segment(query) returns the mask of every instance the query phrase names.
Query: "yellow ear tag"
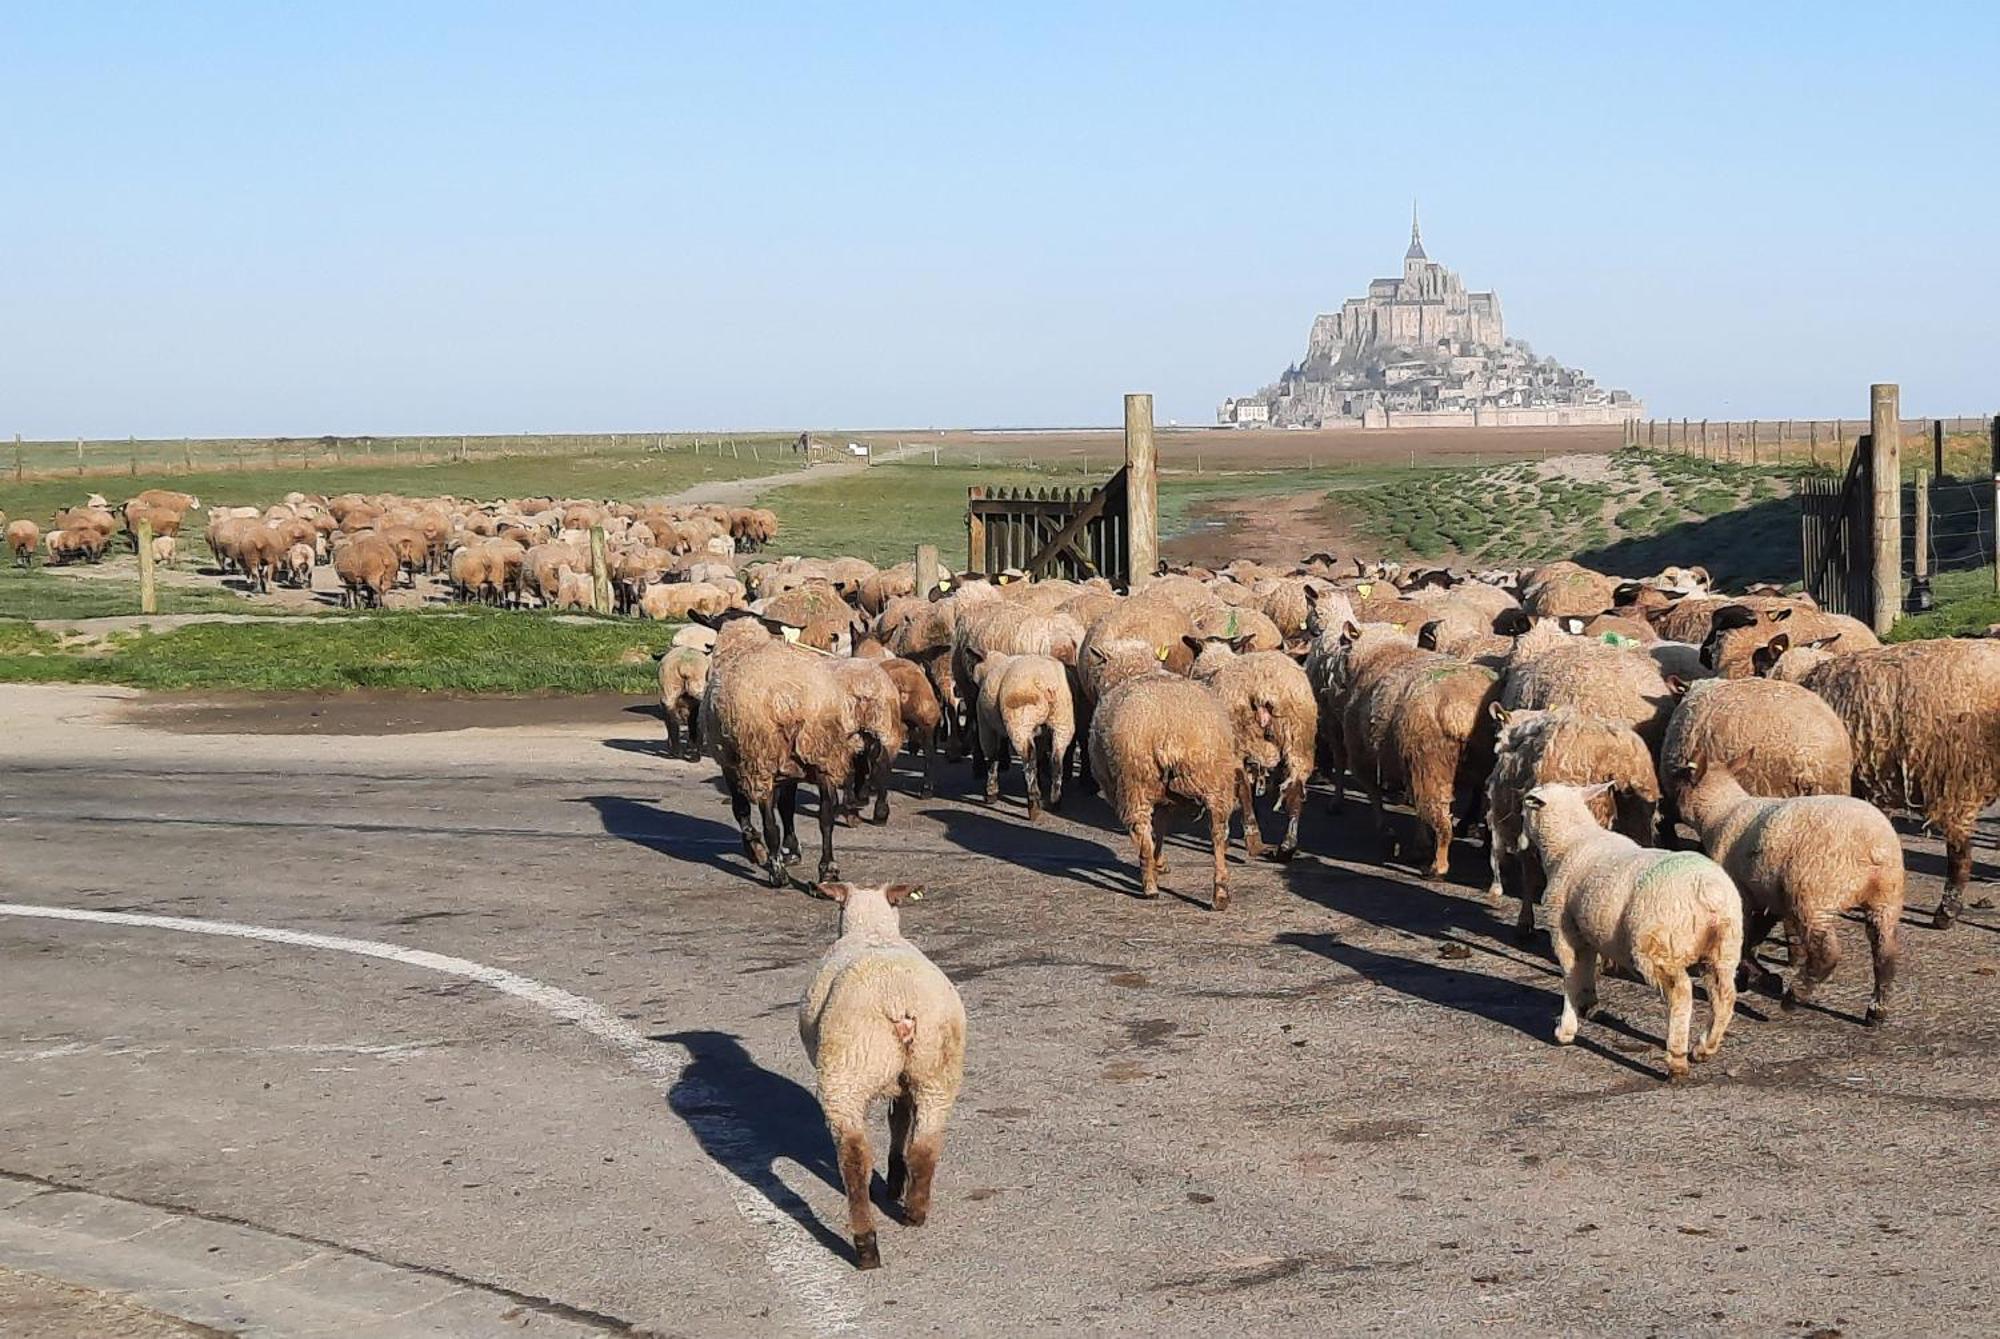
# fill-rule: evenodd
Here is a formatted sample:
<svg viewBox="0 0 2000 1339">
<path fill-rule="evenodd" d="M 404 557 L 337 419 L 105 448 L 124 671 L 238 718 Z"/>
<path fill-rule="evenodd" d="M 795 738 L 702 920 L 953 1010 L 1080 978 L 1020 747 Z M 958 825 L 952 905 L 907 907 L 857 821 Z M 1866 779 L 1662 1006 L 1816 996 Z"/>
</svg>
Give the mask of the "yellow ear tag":
<svg viewBox="0 0 2000 1339">
<path fill-rule="evenodd" d="M 941 578 L 937 584 L 939 589 L 949 589 L 952 583 L 950 578 Z"/>
<path fill-rule="evenodd" d="M 906 899 L 913 902 L 923 900 L 924 894 L 920 888 L 912 891 Z"/>
<path fill-rule="evenodd" d="M 1002 573 L 997 579 L 997 584 L 1004 585 L 1008 583 L 1009 577 Z"/>
<path fill-rule="evenodd" d="M 1363 583 L 1357 585 L 1355 589 L 1359 594 L 1365 598 L 1371 596 L 1373 588 L 1373 583 Z"/>
<path fill-rule="evenodd" d="M 1163 663 L 1168 658 L 1169 652 L 1166 647 L 1162 647 L 1157 650 L 1157 659 Z"/>
<path fill-rule="evenodd" d="M 783 629 L 783 637 L 786 642 L 794 644 L 798 642 L 801 634 L 801 629 L 788 626 Z"/>
</svg>

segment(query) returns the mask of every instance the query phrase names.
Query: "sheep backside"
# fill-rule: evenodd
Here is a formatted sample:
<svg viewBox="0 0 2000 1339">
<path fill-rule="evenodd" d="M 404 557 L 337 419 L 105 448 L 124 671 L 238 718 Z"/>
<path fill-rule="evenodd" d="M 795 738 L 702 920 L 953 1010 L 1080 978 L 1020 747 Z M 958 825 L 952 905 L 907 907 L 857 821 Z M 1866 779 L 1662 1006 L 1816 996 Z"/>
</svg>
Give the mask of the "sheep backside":
<svg viewBox="0 0 2000 1339">
<path fill-rule="evenodd" d="M 1559 1046 L 1573 1043 L 1580 1022 L 1596 1005 L 1599 956 L 1659 989 L 1668 1009 L 1666 1043 L 1668 1076 L 1677 1080 L 1688 1073 L 1693 994 L 1688 969 L 1702 967 L 1710 1003 L 1710 1026 L 1691 1058 L 1701 1062 L 1716 1054 L 1733 1014 L 1744 927 L 1741 897 L 1723 869 L 1705 855 L 1648 848 L 1599 826 L 1588 804 L 1595 789 L 1548 783 L 1531 789 L 1524 798 L 1524 840 L 1535 849 L 1547 874 L 1547 898 L 1553 950 L 1563 973 L 1563 1009 L 1553 1038 Z"/>
<path fill-rule="evenodd" d="M 1695 829 L 1705 851 L 1722 865 L 1746 901 L 1745 965 L 1773 984 L 1777 978 L 1755 962 L 1754 950 L 1775 925 L 1782 922 L 1804 956 L 1782 998 L 1787 1011 L 1810 998 L 1815 988 L 1833 972 L 1839 960 L 1838 929 L 1842 912 L 1861 910 L 1872 956 L 1875 986 L 1865 1020 L 1871 1027 L 1886 1020 L 1898 955 L 1898 930 L 1904 902 L 1905 872 L 1901 842 L 1887 816 L 1866 801 L 1842 794 L 1777 798 L 1754 797 L 1745 790 L 1728 761 L 1676 768 L 1668 777 L 1681 812 Z"/>
<path fill-rule="evenodd" d="M 1670 778 L 1680 768 L 1738 759 L 1738 778 L 1751 793 L 1766 796 L 1847 795 L 1851 788 L 1854 755 L 1845 724 L 1821 697 L 1800 686 L 1769 679 L 1707 679 L 1686 686 L 1665 731 L 1660 752 L 1659 775 Z M 1669 787 L 1669 816 L 1674 811 Z"/>
<path fill-rule="evenodd" d="M 873 1158 L 866 1127 L 869 1106 L 877 1099 L 889 1100 L 890 1143 L 886 1182 L 889 1199 L 902 1202 L 904 1222 L 917 1227 L 927 1222 L 946 1125 L 962 1083 L 967 1027 L 963 1003 L 948 977 L 900 933 L 898 905 L 922 894 L 909 883 L 867 888 L 832 882 L 821 890 L 841 906 L 838 935 L 802 998 L 798 1018 L 801 1041 L 817 1075 L 817 1093 L 837 1150 L 858 1269 L 872 1269 L 881 1263 L 870 1200 Z"/>
<path fill-rule="evenodd" d="M 670 754 L 692 761 L 700 757 L 700 704 L 706 688 L 709 669 L 709 654 L 696 646 L 674 646 L 661 656 L 658 676 L 661 702 L 664 714 Z"/>
<path fill-rule="evenodd" d="M 8 522 L 5 531 L 5 542 L 13 557 L 15 565 L 23 568 L 32 566 L 35 553 L 41 539 L 40 527 L 34 522 L 26 519 L 18 519 Z"/>
<path fill-rule="evenodd" d="M 1349 714 L 1368 711 L 1367 703 L 1379 685 L 1402 665 L 1427 654 L 1416 647 L 1411 634 L 1389 625 L 1359 625 L 1349 622 L 1332 638 L 1333 652 L 1320 658 L 1316 666 L 1311 654 L 1306 668 L 1319 700 L 1318 762 L 1330 781 L 1329 809 L 1337 813 L 1343 805 L 1347 770 L 1354 760 L 1350 750 Z M 1330 639 L 1324 634 L 1315 640 L 1315 653 Z M 1315 667 L 1319 673 L 1319 680 L 1312 680 Z"/>
<path fill-rule="evenodd" d="M 1533 933 L 1535 908 L 1547 880 L 1536 853 L 1522 845 L 1522 798 L 1537 785 L 1548 783 L 1587 785 L 1609 780 L 1613 786 L 1590 799 L 1591 810 L 1599 824 L 1644 844 L 1652 839 L 1660 791 L 1652 758 L 1643 740 L 1628 727 L 1598 719 L 1571 708 L 1509 711 L 1496 702 L 1490 709 L 1500 728 L 1485 796 L 1493 879 L 1488 894 L 1496 900 L 1510 890 L 1518 898 L 1517 933 L 1524 938 Z"/>
<path fill-rule="evenodd" d="M 1403 660 L 1345 706 L 1342 729 L 1348 763 L 1370 795 L 1377 830 L 1391 856 L 1398 848 L 1383 808 L 1387 791 L 1406 791 L 1418 821 L 1431 838 L 1429 874 L 1440 878 L 1447 872 L 1455 816 L 1469 815 L 1482 798 L 1493 756 L 1492 743 L 1495 723 L 1488 709 L 1499 695 L 1499 678 L 1491 669 L 1437 653 L 1419 651 Z"/>
<path fill-rule="evenodd" d="M 920 797 L 929 798 L 934 794 L 942 711 L 935 692 L 922 665 L 898 656 L 879 662 L 898 690 L 906 746 L 923 758 L 924 772 L 919 791 Z"/>
<path fill-rule="evenodd" d="M 1032 822 L 1040 818 L 1044 803 L 1053 810 L 1061 807 L 1064 761 L 1076 732 L 1068 666 L 1048 655 L 991 653 L 974 662 L 972 672 L 978 691 L 976 718 L 984 797 L 988 804 L 998 802 L 998 773 L 1010 750 L 1021 763 L 1025 782 L 1028 816 Z"/>
<path fill-rule="evenodd" d="M 855 749 L 847 807 L 852 814 L 872 794 L 876 803 L 870 821 L 878 825 L 889 821 L 889 784 L 894 760 L 904 746 L 901 693 L 880 662 L 872 659 L 843 659 L 835 657 L 826 666 L 843 692 L 847 734 Z"/>
<path fill-rule="evenodd" d="M 1501 703 L 1510 710 L 1571 706 L 1597 717 L 1629 726 L 1656 751 L 1677 700 L 1656 663 L 1643 653 L 1568 635 L 1552 622 L 1539 622 L 1517 637 L 1506 664 Z"/>
<path fill-rule="evenodd" d="M 342 604 L 350 607 L 363 605 L 380 608 L 385 594 L 394 587 L 400 572 L 400 560 L 393 546 L 371 531 L 357 536 L 336 548 L 332 565 L 343 589 Z"/>
<path fill-rule="evenodd" d="M 799 858 L 794 821 L 798 781 L 810 781 L 819 793 L 820 883 L 838 879 L 832 836 L 860 741 L 849 733 L 846 695 L 828 668 L 832 659 L 774 638 L 752 618 L 729 620 L 719 633 L 701 708 L 703 742 L 719 763 L 747 858 L 765 868 L 773 887 L 786 884 L 786 857 Z M 753 806 L 761 819 L 761 832 L 752 826 Z"/>
<path fill-rule="evenodd" d="M 1945 836 L 1948 878 L 1933 923 L 1944 929 L 1959 916 L 1972 868 L 1972 837 L 1979 812 L 2000 798 L 2000 641 L 1951 639 L 1915 641 L 1837 656 L 1785 647 L 1778 639 L 1765 649 L 1782 655 L 1773 668 L 1818 694 L 1844 722 L 1854 750 L 1854 792 L 1886 809 L 1898 808 L 1916 812 Z"/>
<path fill-rule="evenodd" d="M 1214 693 L 1229 714 L 1243 768 L 1238 797 L 1248 854 L 1254 859 L 1261 851 L 1261 834 L 1252 791 L 1252 769 L 1268 786 L 1281 786 L 1280 805 L 1286 817 L 1286 831 L 1272 852 L 1278 860 L 1288 860 L 1296 853 L 1307 783 L 1313 770 L 1320 708 L 1304 669 L 1280 651 L 1253 651 L 1226 656 L 1208 667 L 1198 657 L 1195 677 Z"/>
<path fill-rule="evenodd" d="M 1134 843 L 1139 860 L 1143 898 L 1158 897 L 1158 879 L 1165 874 L 1164 833 L 1155 831 L 1156 809 L 1176 799 L 1192 801 L 1208 810 L 1213 866 L 1212 907 L 1223 909 L 1230 899 L 1226 858 L 1230 816 L 1235 805 L 1240 767 L 1229 718 L 1219 702 L 1202 686 L 1166 670 L 1154 669 L 1124 677 L 1099 700 L 1089 728 L 1088 753 L 1091 772 Z M 1118 658 L 1097 647 L 1096 658 Z"/>
</svg>

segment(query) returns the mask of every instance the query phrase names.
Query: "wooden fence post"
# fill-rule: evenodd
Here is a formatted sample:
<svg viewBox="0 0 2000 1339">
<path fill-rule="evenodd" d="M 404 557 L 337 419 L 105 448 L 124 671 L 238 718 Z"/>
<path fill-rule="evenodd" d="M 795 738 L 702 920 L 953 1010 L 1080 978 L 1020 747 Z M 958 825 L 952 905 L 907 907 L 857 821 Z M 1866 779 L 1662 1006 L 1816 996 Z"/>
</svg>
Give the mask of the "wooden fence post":
<svg viewBox="0 0 2000 1339">
<path fill-rule="evenodd" d="M 192 473 L 194 466 L 190 439 L 183 437 L 183 451 L 185 472 Z"/>
<path fill-rule="evenodd" d="M 24 476 L 24 459 L 21 434 L 16 433 L 14 437 L 14 466 L 15 478 L 18 483 Z"/>
<path fill-rule="evenodd" d="M 83 440 L 79 437 L 75 442 L 77 461 L 77 477 L 82 477 L 85 471 L 84 452 Z"/>
<path fill-rule="evenodd" d="M 986 530 L 984 518 L 973 509 L 971 502 L 984 499 L 987 495 L 986 486 L 968 486 L 967 530 L 968 540 L 967 571 L 984 572 L 986 541 Z"/>
<path fill-rule="evenodd" d="M 154 565 L 152 549 L 153 531 L 149 521 L 142 519 L 137 522 L 135 538 L 137 550 L 141 614 L 152 615 L 158 613 Z"/>
<path fill-rule="evenodd" d="M 1932 471 L 1935 477 L 1946 477 L 1945 458 L 1945 428 L 1942 420 L 1934 420 L 1932 426 L 1933 450 L 1933 464 Z"/>
<path fill-rule="evenodd" d="M 1128 590 L 1138 590 L 1155 576 L 1159 560 L 1157 522 L 1157 470 L 1152 397 L 1150 393 L 1132 393 L 1125 396 L 1124 440 L 1127 477 L 1127 550 Z"/>
<path fill-rule="evenodd" d="M 1914 496 L 1913 569 L 1910 605 L 1913 611 L 1926 611 L 1932 607 L 1930 579 L 1930 487 L 1932 476 L 1929 470 L 1919 466 L 1915 473 Z"/>
<path fill-rule="evenodd" d="M 1702 458 L 1706 461 L 1710 457 L 1709 434 L 1709 421 L 1705 419 L 1700 422 L 1700 445 Z"/>
<path fill-rule="evenodd" d="M 1895 383 L 1877 383 L 1871 386 L 1871 464 L 1873 499 L 1873 580 L 1872 625 L 1878 636 L 1886 636 L 1893 627 L 1901 606 L 1901 507 L 1899 389 Z"/>
<path fill-rule="evenodd" d="M 939 586 L 939 557 L 937 547 L 932 544 L 918 544 L 915 549 L 915 595 L 921 599 L 929 599 Z"/>
<path fill-rule="evenodd" d="M 2000 415 L 1995 415 L 1989 425 L 1990 441 L 1990 468 L 1993 480 L 1995 509 L 1994 514 L 1994 582 L 1996 592 L 2000 592 Z"/>
<path fill-rule="evenodd" d="M 606 533 L 602 524 L 591 526 L 589 533 L 593 609 L 600 614 L 612 613 L 612 601 L 607 558 Z"/>
<path fill-rule="evenodd" d="M 1817 419 L 1809 423 L 1809 457 L 1812 465 L 1817 467 Z"/>
</svg>

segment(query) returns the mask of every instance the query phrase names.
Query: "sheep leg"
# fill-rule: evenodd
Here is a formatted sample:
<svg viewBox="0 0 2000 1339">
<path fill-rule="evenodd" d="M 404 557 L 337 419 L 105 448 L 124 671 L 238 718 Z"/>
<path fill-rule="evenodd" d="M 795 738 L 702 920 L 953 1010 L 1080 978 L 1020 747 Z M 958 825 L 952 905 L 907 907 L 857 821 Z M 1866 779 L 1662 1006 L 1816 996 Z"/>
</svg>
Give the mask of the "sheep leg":
<svg viewBox="0 0 2000 1339">
<path fill-rule="evenodd" d="M 1955 815 L 1940 824 L 1945 838 L 1947 865 L 1947 879 L 1940 902 L 1934 914 L 1933 924 L 1936 929 L 1947 929 L 1962 914 L 1964 893 L 1970 881 L 1972 862 L 1971 848 L 1972 818 Z"/>
<path fill-rule="evenodd" d="M 1241 812 L 1244 841 L 1247 856 L 1254 861 L 1263 855 L 1263 847 L 1248 769 L 1240 766 L 1236 774 L 1236 803 Z"/>
<path fill-rule="evenodd" d="M 1766 939 L 1780 918 L 1779 913 L 1758 910 L 1751 913 L 1746 920 L 1742 956 L 1738 971 L 1738 989 L 1755 989 L 1773 994 L 1781 993 L 1784 986 L 1782 977 L 1767 968 L 1755 958 L 1755 948 Z"/>
<path fill-rule="evenodd" d="M 1428 829 L 1432 842 L 1432 856 L 1428 873 L 1433 878 L 1443 878 L 1449 871 L 1450 850 L 1453 833 L 1450 793 L 1439 794 L 1427 791 L 1426 795 L 1417 802 L 1416 809 L 1417 818 Z"/>
<path fill-rule="evenodd" d="M 1899 898 L 1890 906 L 1868 908 L 1864 924 L 1871 951 L 1874 983 L 1872 996 L 1864 1020 L 1868 1026 L 1878 1026 L 1887 1020 L 1889 999 L 1893 986 L 1898 956 L 1898 929 L 1901 907 Z"/>
<path fill-rule="evenodd" d="M 1535 931 L 1535 907 L 1546 891 L 1546 874 L 1537 855 L 1516 855 L 1513 860 L 1519 887 L 1520 899 L 1516 923 L 1517 938 L 1524 942 L 1532 939 Z"/>
<path fill-rule="evenodd" d="M 820 797 L 819 822 L 821 849 L 817 882 L 823 884 L 838 881 L 839 875 L 834 853 L 834 834 L 838 805 L 838 790 L 823 782 L 818 786 Z"/>
<path fill-rule="evenodd" d="M 787 881 L 786 869 L 781 834 L 781 823 L 776 796 L 759 804 L 764 835 L 763 846 L 767 874 L 773 887 L 784 887 Z"/>
<path fill-rule="evenodd" d="M 1052 810 L 1060 810 L 1063 798 L 1063 791 L 1070 758 L 1075 748 L 1075 739 L 1062 740 L 1052 736 L 1049 753 L 1049 782 L 1047 807 Z"/>
<path fill-rule="evenodd" d="M 901 1201 L 904 1197 L 908 1181 L 906 1156 L 910 1132 L 915 1112 L 915 1099 L 905 1086 L 904 1091 L 892 1099 L 889 1106 L 890 1145 L 887 1165 L 886 1192 L 891 1201 Z"/>
<path fill-rule="evenodd" d="M 1802 927 L 1803 956 L 1790 985 L 1781 999 L 1781 1007 L 1788 1012 L 1808 1001 L 1818 985 L 1830 976 L 1837 966 L 1840 952 L 1834 919 L 1828 916 Z"/>
<path fill-rule="evenodd" d="M 786 861 L 797 863 L 802 857 L 795 826 L 796 813 L 797 780 L 786 780 L 778 783 L 777 793 L 783 828 L 782 848 Z"/>
<path fill-rule="evenodd" d="M 975 772 L 982 777 L 984 801 L 988 804 L 996 804 L 999 797 L 998 781 L 999 761 L 996 757 L 985 754 L 983 750 L 977 750 L 975 760 Z"/>
<path fill-rule="evenodd" d="M 879 825 L 888 823 L 890 802 L 889 796 L 893 762 L 893 757 L 885 747 L 878 744 L 872 746 L 874 764 L 870 784 L 874 790 L 875 804 L 870 822 Z"/>
<path fill-rule="evenodd" d="M 752 822 L 752 804 L 734 778 L 725 774 L 725 781 L 733 816 L 737 822 L 746 858 L 754 865 L 763 865 L 765 858 L 765 853 Z"/>
<path fill-rule="evenodd" d="M 936 1091 L 912 1093 L 914 1122 L 907 1149 L 908 1171 L 907 1191 L 903 1198 L 904 1216 L 910 1226 L 922 1226 L 928 1219 L 934 1178 L 952 1102 L 950 1094 Z"/>
<path fill-rule="evenodd" d="M 702 738 L 700 706 L 697 704 L 689 707 L 687 714 L 687 751 L 684 756 L 689 762 L 698 761 L 701 755 Z"/>
<path fill-rule="evenodd" d="M 680 756 L 683 751 L 683 735 L 678 704 L 666 704 L 664 712 L 669 756 Z"/>
<path fill-rule="evenodd" d="M 1554 1037 L 1557 1045 L 1569 1045 L 1574 1041 L 1582 1017 L 1587 1016 L 1595 1006 L 1598 963 L 1595 949 L 1581 941 L 1565 920 L 1556 926 L 1552 935 L 1552 946 L 1563 975 L 1563 1006 Z"/>
<path fill-rule="evenodd" d="M 1671 1081 L 1683 1078 L 1688 1074 L 1688 1052 L 1693 1000 L 1693 986 L 1684 969 L 1670 967 L 1658 971 L 1661 981 L 1661 991 L 1668 1009 L 1668 1022 L 1666 1042 L 1668 1076 Z"/>
<path fill-rule="evenodd" d="M 1487 823 L 1489 834 L 1489 859 L 1491 878 L 1487 892 L 1488 900 L 1496 904 L 1504 897 L 1508 883 L 1507 874 L 1514 857 L 1503 838 L 1503 827 L 1497 814 L 1489 807 Z"/>
<path fill-rule="evenodd" d="M 860 1120 L 831 1123 L 838 1150 L 841 1174 L 848 1203 L 850 1232 L 856 1254 L 856 1267 L 864 1270 L 879 1267 L 880 1257 L 869 1194 L 873 1168 L 872 1155 L 865 1128 Z"/>
<path fill-rule="evenodd" d="M 1279 861 L 1289 861 L 1296 853 L 1300 840 L 1300 829 L 1306 792 L 1306 777 L 1299 769 L 1295 760 L 1288 759 L 1286 763 L 1286 777 L 1282 795 L 1282 803 L 1286 817 L 1286 830 L 1274 854 Z"/>
<path fill-rule="evenodd" d="M 920 789 L 920 797 L 928 799 L 935 795 L 935 779 L 938 757 L 938 747 L 935 728 L 924 732 L 916 739 L 924 760 L 923 777 Z"/>
<path fill-rule="evenodd" d="M 1031 731 L 1021 742 L 1020 752 L 1027 806 L 1027 815 L 1031 822 L 1038 821 L 1041 816 L 1041 796 L 1039 763 L 1035 734 Z"/>
<path fill-rule="evenodd" d="M 1376 831 L 1384 860 L 1393 859 L 1399 854 L 1400 844 L 1387 818 L 1384 806 L 1384 792 L 1379 780 L 1364 783 L 1370 797 Z"/>
<path fill-rule="evenodd" d="M 1158 876 L 1155 860 L 1156 847 L 1152 812 L 1149 808 L 1127 819 L 1126 823 L 1137 852 L 1142 886 L 1139 896 L 1150 899 L 1158 897 Z"/>
<path fill-rule="evenodd" d="M 1211 803 L 1209 807 L 1211 846 L 1213 865 L 1212 910 L 1219 911 L 1226 909 L 1230 899 L 1230 891 L 1228 883 L 1227 852 L 1230 816 L 1226 804 Z M 1255 830 L 1255 812 L 1246 807 L 1244 818 L 1246 835 Z M 1247 778 L 1239 771 L 1242 786 L 1247 787 Z"/>
<path fill-rule="evenodd" d="M 1696 1062 L 1706 1061 L 1718 1052 L 1725 1033 L 1733 1018 L 1736 996 L 1734 969 L 1724 969 L 1728 954 L 1714 949 L 1704 964 L 1704 976 L 1710 1007 L 1710 1024 L 1701 1041 L 1694 1047 L 1691 1058 Z"/>
</svg>

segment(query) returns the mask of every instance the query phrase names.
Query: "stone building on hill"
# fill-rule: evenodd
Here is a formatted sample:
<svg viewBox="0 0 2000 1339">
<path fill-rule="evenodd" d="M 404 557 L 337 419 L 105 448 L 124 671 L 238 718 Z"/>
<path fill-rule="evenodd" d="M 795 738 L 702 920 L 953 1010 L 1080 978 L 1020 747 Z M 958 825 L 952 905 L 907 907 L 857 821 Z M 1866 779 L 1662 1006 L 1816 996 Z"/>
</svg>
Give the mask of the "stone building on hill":
<svg viewBox="0 0 2000 1339">
<path fill-rule="evenodd" d="M 1457 274 L 1426 256 L 1415 211 L 1401 276 L 1371 280 L 1365 296 L 1346 299 L 1338 312 L 1319 315 L 1313 322 L 1305 358 L 1256 394 L 1224 401 L 1217 421 L 1236 426 L 1368 427 L 1545 426 L 1616 423 L 1645 416 L 1644 404 L 1621 390 L 1604 390 L 1582 372 L 1536 355 L 1524 341 L 1507 339 L 1497 294 L 1468 291 Z"/>
</svg>

